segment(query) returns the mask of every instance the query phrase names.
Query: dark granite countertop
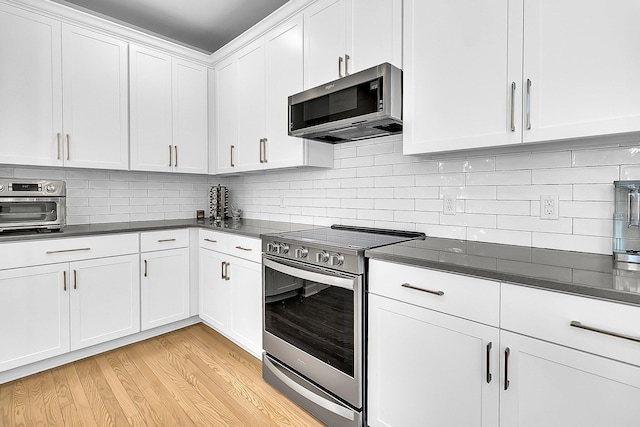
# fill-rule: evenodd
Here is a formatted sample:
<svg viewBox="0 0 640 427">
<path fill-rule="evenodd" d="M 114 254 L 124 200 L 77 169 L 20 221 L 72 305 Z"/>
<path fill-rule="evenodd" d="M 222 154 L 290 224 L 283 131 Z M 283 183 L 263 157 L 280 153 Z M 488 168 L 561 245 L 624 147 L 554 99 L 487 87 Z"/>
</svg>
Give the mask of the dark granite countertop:
<svg viewBox="0 0 640 427">
<path fill-rule="evenodd" d="M 614 268 L 612 256 L 595 254 L 536 248 L 428 237 L 421 241 L 413 241 L 366 251 L 366 256 L 370 258 L 435 269 L 447 272 L 462 274 L 504 282 L 592 297 L 636 305 L 640 305 L 640 272 Z"/>
<path fill-rule="evenodd" d="M 12 231 L 0 233 L 0 243 L 54 238 L 77 237 L 133 232 L 156 231 L 169 229 L 198 227 L 210 230 L 233 233 L 251 237 L 260 238 L 261 234 L 314 228 L 314 226 L 306 224 L 295 224 L 284 222 L 244 219 L 237 221 L 224 221 L 218 224 L 208 219 L 201 220 L 191 219 L 179 219 L 175 220 L 142 221 L 130 222 L 106 223 L 83 225 L 72 225 L 64 227 L 61 231 L 48 232 L 20 231 Z"/>
</svg>

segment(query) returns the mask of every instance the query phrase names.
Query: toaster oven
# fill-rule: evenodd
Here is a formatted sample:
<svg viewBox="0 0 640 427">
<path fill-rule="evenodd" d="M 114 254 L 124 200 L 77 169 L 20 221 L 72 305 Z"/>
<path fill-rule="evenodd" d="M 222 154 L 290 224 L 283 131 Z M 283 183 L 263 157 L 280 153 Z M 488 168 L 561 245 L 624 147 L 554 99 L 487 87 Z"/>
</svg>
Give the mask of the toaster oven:
<svg viewBox="0 0 640 427">
<path fill-rule="evenodd" d="M 0 179 L 0 232 L 15 230 L 59 230 L 66 225 L 66 186 L 63 180 L 25 179 L 16 178 L 14 179 Z"/>
</svg>

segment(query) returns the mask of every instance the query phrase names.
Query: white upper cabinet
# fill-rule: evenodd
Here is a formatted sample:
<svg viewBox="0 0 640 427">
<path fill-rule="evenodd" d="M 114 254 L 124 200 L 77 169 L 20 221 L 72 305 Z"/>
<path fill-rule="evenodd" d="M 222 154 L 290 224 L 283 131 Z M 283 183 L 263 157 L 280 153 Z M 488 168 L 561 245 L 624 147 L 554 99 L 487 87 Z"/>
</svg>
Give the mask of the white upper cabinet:
<svg viewBox="0 0 640 427">
<path fill-rule="evenodd" d="M 640 3 L 636 0 L 621 0 L 614 2 L 603 0 L 570 0 L 558 1 L 524 0 L 524 62 L 523 85 L 530 79 L 530 119 L 531 129 L 527 129 L 527 98 L 525 93 L 525 119 L 524 142 L 531 142 L 636 131 L 640 130 L 640 86 L 636 83 L 640 72 Z"/>
<path fill-rule="evenodd" d="M 7 142 L 0 157 L 0 163 L 93 168 L 128 169 L 128 114 L 127 43 L 105 35 L 58 22 L 43 16 L 5 5 L 0 5 L 0 55 L 3 65 L 0 70 L 0 127 Z"/>
<path fill-rule="evenodd" d="M 166 172 L 173 171 L 187 173 L 207 173 L 207 71 L 205 67 L 173 58 L 169 55 L 150 49 L 132 45 L 130 51 L 131 169 L 136 170 Z"/>
<path fill-rule="evenodd" d="M 208 70 L 204 67 L 190 62 L 174 58 L 172 64 L 173 130 L 174 160 L 174 171 L 184 173 L 206 173 L 208 169 L 207 151 L 208 143 L 208 121 L 207 74 Z"/>
<path fill-rule="evenodd" d="M 453 2 L 427 2 L 405 0 L 404 8 L 404 154 L 411 154 L 502 146 L 525 142 L 538 142 L 640 131 L 640 88 L 634 81 L 640 73 L 640 62 L 635 52 L 640 51 L 640 30 L 636 24 L 640 18 L 640 3 L 633 0 L 622 0 L 614 6 L 604 0 L 545 2 L 538 0 L 505 0 L 480 3 L 469 0 Z"/>
<path fill-rule="evenodd" d="M 2 63 L 0 67 L 0 127 L 2 131 L 4 143 L 0 157 L 0 163 L 62 166 L 61 139 L 62 123 L 61 48 L 61 24 L 54 20 L 0 3 L 0 56 Z"/>
<path fill-rule="evenodd" d="M 472 0 L 427 2 L 416 0 L 406 0 L 404 15 L 404 89 L 403 93 L 404 153 L 410 154 L 503 145 L 521 142 L 521 119 L 519 94 L 521 75 L 521 36 L 522 6 L 515 0 L 480 2 Z"/>
<path fill-rule="evenodd" d="M 64 159 L 65 166 L 89 168 L 128 169 L 129 130 L 128 125 L 128 62 L 126 42 L 66 24 L 63 28 L 63 73 Z"/>
<path fill-rule="evenodd" d="M 401 69 L 402 23 L 401 2 L 396 0 L 323 0 L 313 4 L 304 11 L 305 74 L 304 83 L 305 88 L 311 88 L 379 64 L 385 62 L 389 62 Z"/>
<path fill-rule="evenodd" d="M 327 144 L 290 137 L 288 133 L 288 97 L 303 90 L 303 15 L 298 15 L 275 28 L 262 37 L 244 46 L 237 52 L 216 65 L 215 78 L 215 127 L 217 159 L 213 159 L 218 173 L 228 173 L 303 166 L 332 167 L 333 162 L 333 146 Z"/>
</svg>

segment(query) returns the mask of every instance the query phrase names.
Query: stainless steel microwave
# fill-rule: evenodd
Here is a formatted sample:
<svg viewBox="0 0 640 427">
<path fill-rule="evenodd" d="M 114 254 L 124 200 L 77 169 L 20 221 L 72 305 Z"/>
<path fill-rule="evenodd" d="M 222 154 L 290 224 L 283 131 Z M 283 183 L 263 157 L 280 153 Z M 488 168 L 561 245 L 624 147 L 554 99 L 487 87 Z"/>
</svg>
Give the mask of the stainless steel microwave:
<svg viewBox="0 0 640 427">
<path fill-rule="evenodd" d="M 326 84 L 302 92 L 289 97 L 289 135 L 331 143 L 338 143 L 402 133 L 402 71 L 388 63 L 385 63 Z"/>
<path fill-rule="evenodd" d="M 64 181 L 57 180 L 24 179 L 17 178 L 13 179 L 0 179 L 0 232 L 15 230 L 58 230 L 66 225 L 66 186 Z"/>
</svg>

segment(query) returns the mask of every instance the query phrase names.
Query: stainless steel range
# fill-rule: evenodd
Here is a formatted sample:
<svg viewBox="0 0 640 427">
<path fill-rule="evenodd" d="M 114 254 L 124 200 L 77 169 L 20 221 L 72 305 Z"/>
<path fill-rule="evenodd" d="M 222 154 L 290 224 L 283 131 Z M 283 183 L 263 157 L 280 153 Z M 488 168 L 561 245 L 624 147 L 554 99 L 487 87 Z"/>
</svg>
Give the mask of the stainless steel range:
<svg viewBox="0 0 640 427">
<path fill-rule="evenodd" d="M 262 235 L 264 302 L 263 344 L 265 352 L 263 358 L 263 378 L 323 422 L 333 427 L 364 426 L 364 368 L 366 261 L 364 257 L 365 250 L 425 237 L 422 233 L 334 225 L 326 228 Z"/>
</svg>

